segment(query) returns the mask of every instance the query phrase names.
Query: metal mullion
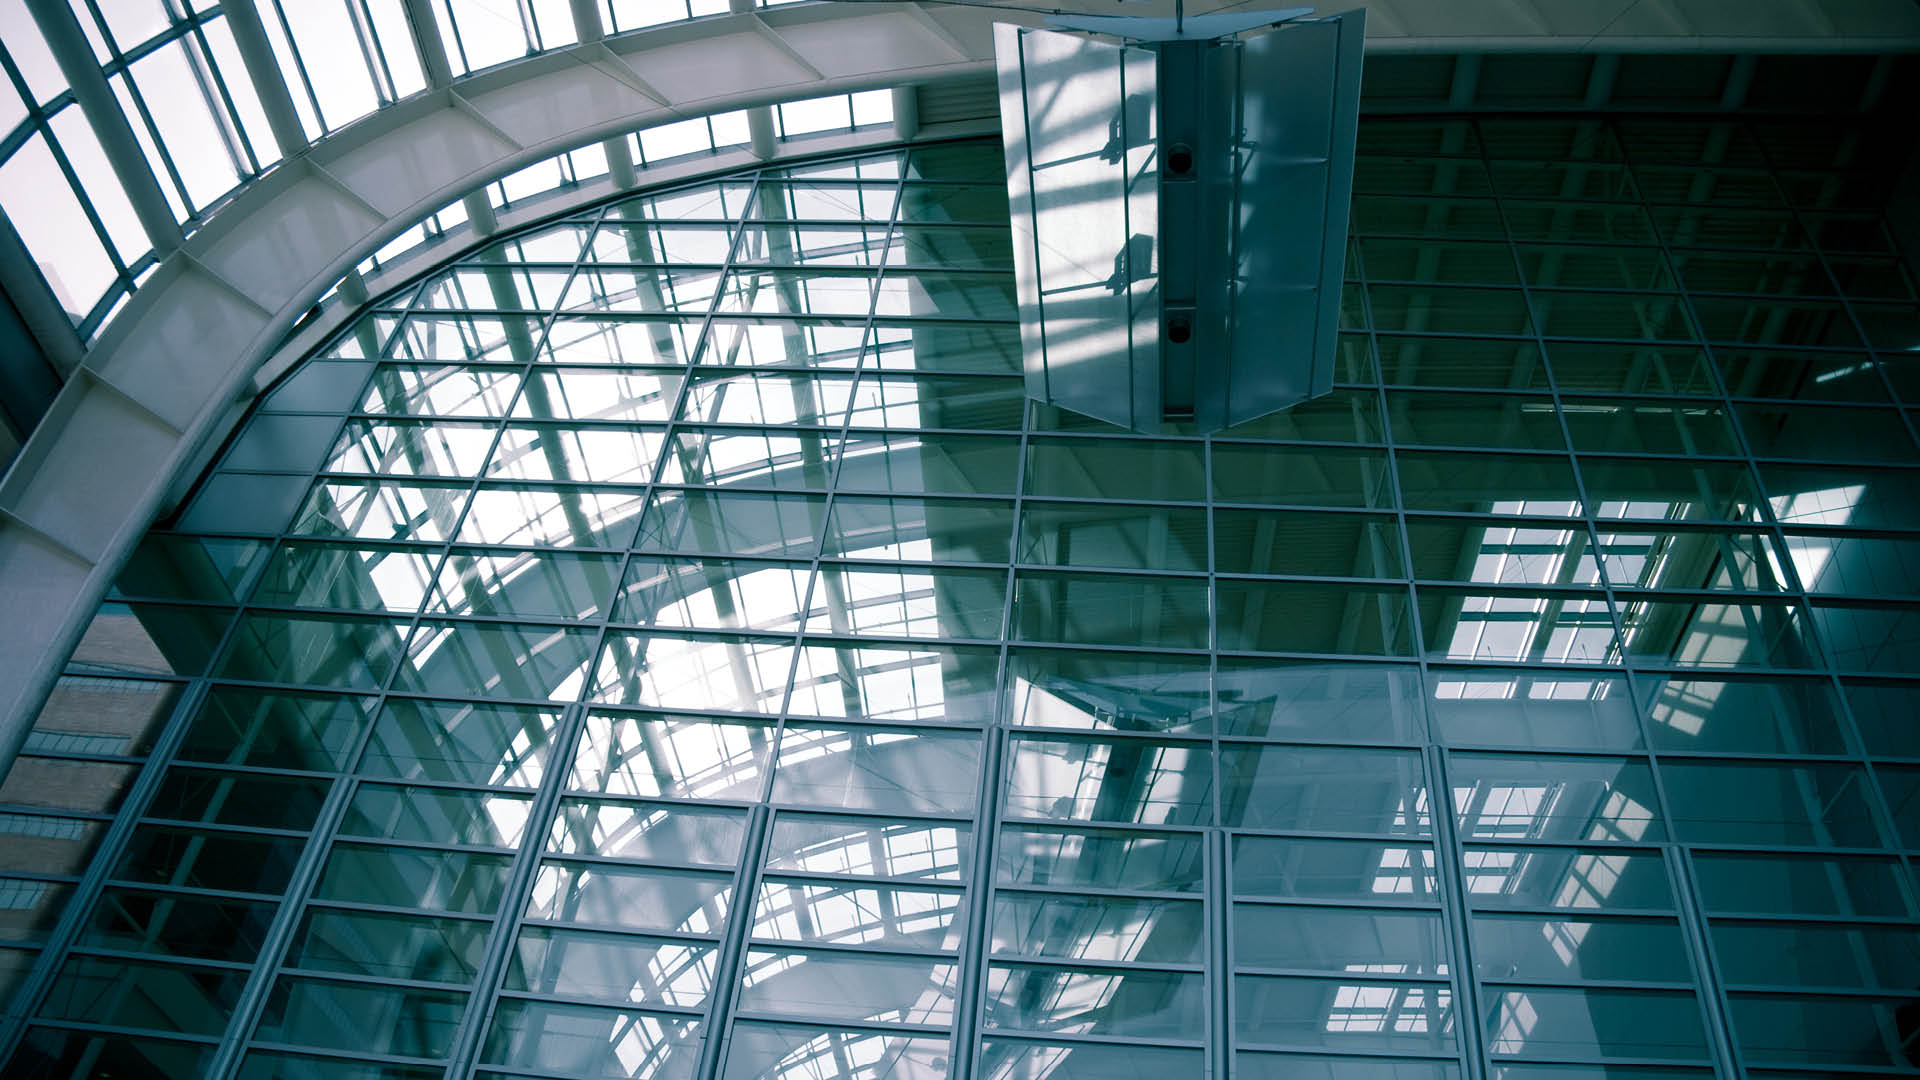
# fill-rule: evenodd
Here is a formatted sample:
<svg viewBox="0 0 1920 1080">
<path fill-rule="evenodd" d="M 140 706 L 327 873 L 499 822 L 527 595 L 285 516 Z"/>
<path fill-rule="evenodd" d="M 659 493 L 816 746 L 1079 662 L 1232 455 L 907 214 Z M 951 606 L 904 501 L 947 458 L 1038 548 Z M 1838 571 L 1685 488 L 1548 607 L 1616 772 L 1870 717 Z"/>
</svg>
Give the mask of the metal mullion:
<svg viewBox="0 0 1920 1080">
<path fill-rule="evenodd" d="M 544 855 L 554 861 L 581 866 L 622 867 L 634 867 L 710 876 L 731 875 L 735 867 L 722 864 L 702 864 L 670 861 L 665 859 L 596 854 L 581 852 L 545 851 Z M 753 807 L 723 807 L 727 809 L 741 809 L 743 818 Z M 561 801 L 577 798 L 562 790 Z M 714 805 L 702 802 L 683 804 L 703 807 Z"/>
<path fill-rule="evenodd" d="M 1026 882 L 996 886 L 996 892 L 1018 897 L 1040 897 L 1108 898 L 1128 900 L 1161 900 L 1185 903 L 1202 903 L 1205 895 L 1200 892 L 1182 892 L 1137 888 L 1082 885 L 1057 885 Z"/>
<path fill-rule="evenodd" d="M 391 66 L 386 58 L 386 51 L 373 27 L 370 11 L 366 8 L 366 0 L 348 0 L 350 20 L 356 28 L 365 27 L 365 37 L 371 44 L 369 60 L 374 76 L 376 99 L 383 99 L 389 102 L 398 101 L 401 96 L 392 75 Z"/>
<path fill-rule="evenodd" d="M 380 690 L 365 696 L 371 701 L 369 719 L 344 757 L 355 769 L 336 776 L 287 885 L 278 898 L 277 909 L 265 935 L 255 963 L 255 969 L 230 1015 L 227 1033 L 207 1073 L 215 1079 L 228 1075 L 238 1068 L 269 997 L 286 966 L 286 954 L 322 870 L 340 839 L 339 826 L 360 783 L 356 768 L 378 725 L 378 716 L 386 699 L 385 692 L 397 677 L 405 658 L 402 654 Z M 367 842 L 376 844 L 385 842 L 370 837 Z M 237 616 L 232 625 L 237 627 L 241 621 Z"/>
<path fill-rule="evenodd" d="M 1671 851 L 1672 864 L 1668 869 L 1682 928 L 1700 974 L 1701 991 L 1717 1022 L 1709 1027 L 1713 1049 L 1726 1056 L 1721 1067 L 1731 1066 L 1734 1075 L 1743 1075 L 1743 1053 L 1733 1026 L 1729 993 L 1721 980 L 1711 921 L 1701 901 L 1692 847 L 1673 839 L 1665 847 Z M 1736 419 L 1714 344 L 1702 332 L 1699 345 L 1707 360 L 1708 376 L 1717 393 L 1756 495 L 1760 520 L 1753 524 L 1770 537 L 1775 552 L 1784 556 L 1790 552 L 1770 505 L 1743 425 Z M 1642 673 L 1630 657 L 1626 657 L 1629 685 L 1635 689 L 1634 710 L 1650 760 L 1654 762 L 1653 777 L 1670 830 L 1673 818 L 1666 805 L 1664 773 L 1653 750 L 1649 717 L 1637 684 Z M 1652 203 L 1646 203 L 1654 234 L 1674 281 L 1684 313 L 1696 328 L 1702 326 L 1693 302 L 1693 293 L 1674 266 L 1672 245 L 1651 212 Z M 1816 651 L 1820 648 L 1812 621 L 1812 607 L 1798 581 L 1791 557 L 1779 559 L 1778 570 L 1786 579 L 1789 600 L 1797 600 L 1807 619 L 1806 632 Z M 1830 687 L 1845 711 L 1846 702 L 1829 660 L 1821 655 Z M 1622 143 L 1622 164 L 1633 174 L 1633 159 Z M 1884 811 L 1884 802 L 1869 798 L 1870 808 Z M 1888 823 L 1876 814 L 1876 826 L 1884 830 Z M 1863 768 L 1863 776 L 1872 782 L 1871 770 Z M 1898 834 L 1882 831 L 1887 838 Z M 1770 845 L 1762 850 L 1780 850 Z"/>
<path fill-rule="evenodd" d="M 546 854 L 547 828 L 566 789 L 567 769 L 583 730 L 595 673 L 605 652 L 608 621 L 631 556 L 630 544 L 615 573 L 615 594 L 599 614 L 596 634 L 577 701 L 563 705 L 548 751 L 547 766 L 529 810 L 525 832 L 513 862 L 481 964 L 471 983 L 467 1007 L 450 1043 L 447 1061 L 450 1076 L 469 1071 L 494 1010 L 499 983 L 526 915 L 525 897 Z M 503 439 L 515 405 L 524 398 L 525 388 L 539 370 L 541 349 L 558 317 L 558 306 L 578 274 L 581 263 L 578 254 L 552 306 L 544 313 L 538 334 L 531 339 L 528 358 L 522 363 L 522 377 L 496 427 L 485 460 L 491 462 Z M 451 557 L 459 529 L 458 521 L 449 531 L 433 575 L 436 581 Z M 461 513 L 461 521 L 469 513 L 483 476 L 475 475 Z M 606 207 L 600 208 L 593 227 L 595 231 L 605 219 Z M 581 244 L 583 250 L 591 244 L 591 235 Z M 423 616 L 413 617 L 416 631 Z"/>
<path fill-rule="evenodd" d="M 913 877 L 784 869 L 769 869 L 763 873 L 762 880 L 776 880 L 828 886 L 875 886 L 889 888 L 909 888 L 964 896 L 966 886 L 965 882 L 934 880 Z M 953 950 L 936 950 L 951 956 Z M 882 825 L 892 822 L 875 822 Z"/>
<path fill-rule="evenodd" d="M 1441 900 L 1400 900 L 1389 898 L 1376 898 L 1357 899 L 1338 897 L 1308 897 L 1255 895 L 1234 896 L 1233 903 L 1237 906 L 1279 908 L 1303 908 L 1319 910 L 1353 910 L 1386 913 L 1418 913 L 1445 914 Z"/>
<path fill-rule="evenodd" d="M 1398 467 L 1399 450 L 1388 410 L 1385 371 L 1378 344 L 1380 334 L 1373 317 L 1363 250 L 1356 243 L 1352 255 L 1359 286 L 1369 358 L 1374 368 L 1373 386 L 1383 421 L 1381 430 L 1384 464 L 1394 497 L 1391 511 L 1399 537 L 1404 593 L 1408 598 L 1411 641 L 1420 684 L 1418 705 L 1424 739 L 1421 751 L 1429 818 L 1429 830 L 1425 837 L 1401 837 L 1402 842 L 1423 844 L 1434 855 L 1431 862 L 1439 890 L 1432 898 L 1438 905 L 1443 932 L 1447 935 L 1454 975 L 1449 981 L 1456 1029 L 1456 1055 L 1466 1080 L 1485 1080 L 1492 1068 L 1483 1044 L 1482 996 L 1470 933 L 1471 908 L 1464 878 L 1465 850 L 1455 828 L 1451 781 L 1446 777 L 1444 752 L 1431 729 L 1427 703 L 1430 662 L 1421 618 L 1418 592 L 1411 584 L 1415 565 L 1407 523 L 1406 500 Z M 1501 224 L 1510 252 L 1513 244 L 1502 217 Z M 1484 150 L 1479 160 L 1485 168 Z"/>
<path fill-rule="evenodd" d="M 351 1050 L 286 1043 L 262 1042 L 254 1047 L 259 1049 L 348 1060 L 356 1064 L 374 1063 L 439 1067 L 442 1063 L 434 1059 L 362 1050 Z"/>
<path fill-rule="evenodd" d="M 283 0 L 262 0 L 270 4 L 281 33 L 281 38 L 286 44 L 296 75 L 312 109 L 314 119 L 323 136 L 333 130 L 333 126 L 327 123 L 312 80 L 307 71 L 299 43 L 295 37 L 283 9 Z"/>
<path fill-rule="evenodd" d="M 358 764 L 378 722 L 368 722 L 347 759 L 355 764 L 355 772 L 344 776 L 332 786 L 273 921 L 264 937 L 260 955 L 263 961 L 237 1000 L 228 1030 L 233 1033 L 209 1067 L 209 1077 L 219 1078 L 234 1074 L 254 1032 L 273 986 L 277 983 L 304 906 L 318 880 L 324 860 L 340 837 L 338 831 L 348 804 L 359 785 Z M 404 624 L 393 666 L 372 696 L 375 710 L 381 708 L 408 662 L 407 649 L 421 622 L 426 598 Z M 434 562 L 434 580 L 447 559 L 460 525 L 471 505 L 478 478 L 470 482 L 467 497 L 448 529 Z M 518 400 L 538 355 L 539 340 L 535 340 L 509 405 Z M 384 354 L 402 331 L 406 321 L 398 319 L 381 350 Z M 497 448 L 505 422 L 497 422 L 487 453 L 489 460 Z M 360 394 L 363 400 L 378 370 L 378 364 L 371 364 Z M 553 320 L 550 312 L 540 330 L 541 339 Z M 237 614 L 231 626 L 237 627 L 243 621 Z M 389 626 L 402 621 L 388 617 Z M 343 416 L 340 430 L 344 431 L 347 421 Z"/>
<path fill-rule="evenodd" d="M 1197 1040 L 1158 1036 L 1122 1036 L 1061 1031 L 1024 1031 L 1008 1029 L 994 1029 L 992 1037 L 997 1041 L 1036 1042 L 1042 1045 L 1057 1044 L 1116 1047 L 1121 1048 L 1146 1047 L 1181 1049 L 1201 1049 L 1204 1044 Z M 955 1072 L 949 1075 L 963 1079 L 967 1074 Z"/>
<path fill-rule="evenodd" d="M 247 962 L 224 960 L 209 957 L 185 956 L 163 953 L 140 952 L 135 950 L 94 945 L 76 944 L 68 950 L 67 956 L 83 956 L 213 971 L 230 972 L 242 972 L 250 970 L 252 965 Z"/>
<path fill-rule="evenodd" d="M 699 1020 L 704 1011 L 701 1007 L 655 1003 L 641 1003 L 630 1000 L 620 1000 L 565 993 L 554 994 L 508 989 L 501 989 L 497 996 L 499 1000 L 538 1003 L 556 1003 L 587 1008 L 615 1010 L 676 1017 L 688 1020 Z M 508 1069 L 513 1066 L 478 1064 L 476 1068 Z"/>
<path fill-rule="evenodd" d="M 796 625 L 790 637 L 792 654 L 774 723 L 774 738 L 767 774 L 762 781 L 760 802 L 750 819 L 750 834 L 757 842 L 742 855 L 741 880 L 735 891 L 736 918 L 728 924 L 725 944 L 717 967 L 707 1034 L 700 1061 L 707 1074 L 717 1074 L 729 1049 L 735 1020 L 737 987 L 744 981 L 754 911 L 758 902 L 757 884 L 763 875 L 771 838 L 771 784 L 792 711 L 793 689 L 798 676 L 813 605 L 813 595 L 821 580 L 820 567 L 844 455 L 848 431 L 865 365 L 857 362 L 850 381 L 848 407 L 839 424 L 833 462 L 824 491 L 819 530 L 807 559 L 808 581 L 796 613 Z M 744 265 L 740 259 L 749 227 L 761 220 L 748 214 L 758 211 L 765 185 L 772 183 L 763 169 L 755 174 L 755 189 L 743 203 L 740 218 L 728 221 L 732 225 L 727 264 L 721 280 L 731 283 Z M 861 329 L 860 351 L 871 338 L 879 284 L 887 249 L 882 249 L 881 262 L 844 276 L 869 280 L 868 308 Z M 683 382 L 680 405 L 675 410 L 675 429 L 703 430 L 701 425 L 683 425 L 681 418 L 694 379 Z M 710 317 L 718 312 L 726 289 L 719 288 L 710 303 Z M 798 330 L 808 324 L 793 320 L 777 320 Z M 898 183 L 895 179 L 894 215 L 898 207 Z M 891 218 L 882 233 L 891 229 Z"/>
<path fill-rule="evenodd" d="M 209 694 L 214 677 L 211 670 L 186 681 L 170 717 L 126 793 L 112 824 L 102 836 L 61 917 L 43 944 L 38 960 L 14 992 L 7 1013 L 0 1020 L 0 1060 L 10 1060 L 30 1018 L 29 1012 L 49 988 L 57 962 L 78 938 L 84 913 L 90 912 L 166 771 L 170 768 L 190 722 Z M 209 653 L 210 659 L 226 655 L 244 618 L 251 592 L 259 587 L 259 575 L 233 607 L 233 615 Z M 285 528 L 265 541 L 270 549 L 286 538 Z M 360 391 L 363 396 L 375 369 L 371 364 Z M 267 955 L 264 942 L 253 963 L 260 965 Z M 278 897 L 283 905 L 291 890 L 291 881 Z M 346 425 L 344 419 L 334 435 L 335 442 Z M 329 799 L 342 785 L 329 785 Z M 308 842 L 310 848 L 318 828 L 318 820 Z M 296 863 L 294 873 L 297 877 L 301 864 Z"/>
<path fill-rule="evenodd" d="M 848 957 L 863 956 L 879 956 L 899 959 L 957 963 L 957 951 L 920 948 L 876 942 L 843 942 L 828 940 L 800 940 L 763 937 L 749 933 L 744 942 L 745 947 L 751 949 L 809 953 L 829 953 Z"/>
<path fill-rule="evenodd" d="M 1871 755 L 1860 736 L 1859 726 L 1822 629 L 1814 617 L 1814 604 L 1785 543 L 1785 534 L 1772 508 L 1756 463 L 1751 468 L 1764 522 L 1770 523 L 1777 551 L 1785 555 L 1779 566 L 1805 614 L 1807 638 L 1826 665 L 1829 686 L 1837 702 L 1836 718 L 1844 724 L 1841 734 L 1851 742 L 1876 830 L 1905 871 L 1903 884 L 1915 880 L 1916 863 L 1908 852 Z M 1843 293 L 1826 252 L 1807 228 L 1803 211 L 1789 196 L 1763 143 L 1756 139 L 1768 174 L 1787 205 L 1793 223 L 1808 240 L 1808 250 L 1814 256 L 1874 366 L 1891 401 L 1901 403 L 1877 350 L 1870 344 L 1852 300 Z M 1914 443 L 1920 444 L 1911 414 L 1895 405 Z M 1733 424 L 1738 444 L 1751 456 L 1752 450 L 1742 423 Z M 1709 364 L 1724 397 L 1726 390 L 1725 381 L 1715 362 Z M 1881 1030 L 1892 1051 L 1898 1033 Z"/>
<path fill-rule="evenodd" d="M 473 923 L 492 923 L 493 916 L 482 913 L 464 912 L 404 905 L 385 904 L 356 900 L 352 901 L 318 897 L 310 897 L 304 906 L 307 911 L 325 910 L 356 914 L 391 914 L 416 917 L 423 916 L 439 920 Z M 241 893 L 238 898 L 259 899 Z"/>
<path fill-rule="evenodd" d="M 548 835 L 547 823 L 553 818 L 565 787 L 566 761 L 572 758 L 585 723 L 586 705 L 577 701 L 565 707 L 549 746 L 549 766 L 528 812 L 525 832 L 502 891 L 501 908 L 495 915 L 483 958 L 467 988 L 469 995 L 466 1010 L 450 1041 L 447 1059 L 448 1075 L 461 1075 L 469 1070 L 495 1009 L 501 980 L 525 919 L 528 898 L 538 869 L 544 864 Z M 581 694 L 585 695 L 591 687 L 591 672 L 599 653 L 597 647 L 589 663 L 589 678 L 583 681 Z"/>
<path fill-rule="evenodd" d="M 70 1031 L 113 1038 L 125 1038 L 129 1033 L 125 1028 L 93 1022 L 52 1018 L 36 1018 L 33 1026 L 64 1031 Z M 140 1030 L 137 1035 L 159 1041 L 170 1041 L 213 1047 L 218 1045 L 218 1037 L 192 1033 L 167 1032 Z"/>
<path fill-rule="evenodd" d="M 173 157 L 153 119 L 142 92 L 133 78 L 130 62 L 121 57 L 119 70 L 110 75 L 103 69 L 103 78 L 111 88 L 113 78 L 117 77 L 124 81 L 126 100 L 130 102 L 145 128 L 155 155 L 175 189 L 183 205 L 187 208 L 189 220 L 196 219 L 205 208 L 196 206 L 174 162 Z M 109 47 L 115 57 L 120 58 L 117 47 L 109 43 Z"/>
<path fill-rule="evenodd" d="M 770 814 L 765 804 L 771 779 L 773 754 L 777 749 L 782 724 L 776 719 L 765 727 L 770 730 L 769 761 L 757 802 L 747 808 L 746 828 L 737 865 L 733 866 L 734 887 L 725 925 L 717 937 L 713 979 L 701 1017 L 702 1044 L 699 1057 L 707 1075 L 713 1075 L 724 1045 L 715 1024 L 724 1021 L 724 1011 L 744 953 L 743 943 L 753 901 L 751 884 L 766 843 Z M 639 524 L 643 524 L 673 446 L 673 437 L 686 404 L 697 359 L 710 340 L 719 290 L 708 300 L 684 370 L 688 373 L 677 388 L 668 424 L 635 534 L 626 546 L 618 579 L 622 586 L 640 543 Z M 616 585 L 616 595 L 603 612 L 595 665 L 607 650 L 608 630 L 620 587 Z M 737 227 L 737 218 L 727 218 L 731 226 L 728 266 L 738 252 L 744 230 Z M 572 274 L 576 277 L 593 249 L 593 235 L 583 243 Z M 614 202 L 602 207 L 594 229 L 596 234 L 608 225 Z M 742 204 L 742 215 L 752 205 L 756 192 L 751 189 Z M 749 184 L 757 188 L 760 173 L 755 172 Z M 589 679 L 582 695 L 592 692 Z M 622 217 L 622 224 L 635 220 Z"/>
<path fill-rule="evenodd" d="M 28 134 L 39 133 L 56 166 L 76 195 L 76 199 L 115 271 L 115 285 L 125 284 L 131 292 L 132 264 L 124 260 L 115 243 L 108 233 L 91 196 L 81 181 L 51 125 L 51 120 L 56 110 L 50 109 L 42 113 L 36 109 L 17 130 Z M 113 291 L 110 287 L 99 303 L 110 306 Z M 25 99 L 24 83 L 16 78 L 17 86 Z M 82 112 L 81 117 L 91 131 L 92 125 Z M 89 321 L 93 312 L 88 311 Z M 77 109 L 78 104 L 68 106 Z"/>
<path fill-rule="evenodd" d="M 205 40 L 201 24 L 197 23 L 183 28 L 172 40 L 180 42 L 190 69 L 226 146 L 240 184 L 261 172 L 260 158 L 254 152 L 241 124 L 236 108 L 217 65 Z"/>
</svg>

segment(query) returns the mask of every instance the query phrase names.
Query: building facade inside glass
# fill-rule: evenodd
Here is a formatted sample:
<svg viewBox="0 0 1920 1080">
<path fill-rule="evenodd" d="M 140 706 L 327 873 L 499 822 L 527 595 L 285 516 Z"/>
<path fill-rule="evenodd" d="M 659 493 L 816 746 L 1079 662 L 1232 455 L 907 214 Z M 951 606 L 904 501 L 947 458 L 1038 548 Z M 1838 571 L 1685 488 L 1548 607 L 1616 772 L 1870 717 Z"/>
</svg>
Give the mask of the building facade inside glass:
<svg viewBox="0 0 1920 1080">
<path fill-rule="evenodd" d="M 185 503 L 141 542 L 0 789 L 0 955 L 10 994 L 6 1076 L 325 1080 L 846 1077 L 1636 1080 L 1920 1074 L 1920 892 L 1920 441 L 1920 306 L 1881 216 L 1889 176 L 1863 133 L 1829 123 L 1564 116 L 1364 120 L 1336 388 L 1330 396 L 1214 436 L 1129 434 L 1024 399 L 1000 145 L 987 139 L 765 170 L 628 199 L 491 244 L 374 306 L 265 395 Z"/>
</svg>

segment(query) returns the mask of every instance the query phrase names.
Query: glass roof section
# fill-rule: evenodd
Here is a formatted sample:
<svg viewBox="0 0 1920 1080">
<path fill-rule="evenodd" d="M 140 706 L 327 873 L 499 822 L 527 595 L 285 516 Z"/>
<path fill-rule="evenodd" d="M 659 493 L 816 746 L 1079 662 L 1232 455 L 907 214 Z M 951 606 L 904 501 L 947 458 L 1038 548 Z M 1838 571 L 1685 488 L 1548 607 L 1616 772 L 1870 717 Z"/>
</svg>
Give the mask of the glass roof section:
<svg viewBox="0 0 1920 1080">
<path fill-rule="evenodd" d="M 94 336 L 158 262 L 133 206 L 28 8 L 27 0 L 0 1 L 0 204 L 63 307 L 86 338 Z M 203 0 L 68 0 L 175 219 L 191 232 L 239 188 L 283 159 L 221 4 Z M 401 4 L 392 0 L 255 0 L 261 22 L 306 138 L 317 140 L 428 86 Z M 580 41 L 566 0 L 429 0 L 454 78 Z M 748 142 L 744 111 L 662 125 L 627 136 L 637 165 Z M 776 106 L 776 136 L 785 138 L 890 121 L 886 92 L 798 101 Z M 607 166 L 599 146 L 565 153 L 487 186 L 496 209 L 605 174 Z M 728 13 L 727 0 L 599 0 L 605 32 L 621 33 Z M 434 214 L 382 251 L 387 259 L 465 221 L 458 204 Z M 758 0 L 762 7 L 795 0 Z"/>
</svg>

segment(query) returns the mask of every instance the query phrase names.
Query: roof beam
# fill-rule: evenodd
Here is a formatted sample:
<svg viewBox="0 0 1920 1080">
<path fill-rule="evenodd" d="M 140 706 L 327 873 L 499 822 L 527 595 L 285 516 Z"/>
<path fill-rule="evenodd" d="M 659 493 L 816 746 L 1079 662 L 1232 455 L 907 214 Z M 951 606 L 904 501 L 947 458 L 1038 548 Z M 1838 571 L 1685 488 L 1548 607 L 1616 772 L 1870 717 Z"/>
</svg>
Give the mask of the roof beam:
<svg viewBox="0 0 1920 1080">
<path fill-rule="evenodd" d="M 453 78 L 448 54 L 429 0 L 402 0 L 403 12 L 429 89 L 440 89 L 449 85 Z"/>
<path fill-rule="evenodd" d="M 126 194 L 153 249 L 161 258 L 178 249 L 184 234 L 165 195 L 91 49 L 83 31 L 66 0 L 27 0 L 28 8 L 73 93 L 76 103 L 95 132 L 108 163 Z"/>
<path fill-rule="evenodd" d="M 0 215 L 0 289 L 16 310 L 40 350 L 63 380 L 78 368 L 84 355 L 84 346 L 68 314 L 46 281 L 37 264 L 10 222 Z"/>
<path fill-rule="evenodd" d="M 288 83 L 279 66 L 261 20 L 255 0 L 224 0 L 222 8 L 250 82 L 261 104 L 275 141 L 284 157 L 293 157 L 307 147 L 308 141 L 293 101 Z"/>
</svg>

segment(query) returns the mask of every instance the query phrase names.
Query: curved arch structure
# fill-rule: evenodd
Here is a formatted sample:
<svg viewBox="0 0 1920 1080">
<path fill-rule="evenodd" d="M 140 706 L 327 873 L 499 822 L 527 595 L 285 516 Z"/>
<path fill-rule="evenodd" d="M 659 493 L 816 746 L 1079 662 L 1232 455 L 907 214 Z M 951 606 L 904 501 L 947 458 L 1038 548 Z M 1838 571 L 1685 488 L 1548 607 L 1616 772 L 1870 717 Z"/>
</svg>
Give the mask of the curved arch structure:
<svg viewBox="0 0 1920 1080">
<path fill-rule="evenodd" d="M 486 183 L 562 152 L 648 125 L 805 97 L 990 75 L 992 21 L 1032 22 L 1037 17 L 1005 10 L 905 3 L 805 4 L 699 19 L 553 50 L 476 74 L 394 104 L 322 140 L 241 190 L 166 258 L 108 325 L 0 484 L 0 592 L 8 602 L 0 626 L 0 765 L 12 758 L 40 703 L 130 546 L 148 526 L 175 478 L 188 469 L 302 314 L 360 261 L 428 214 Z M 1568 12 L 1543 0 L 1480 0 L 1447 6 L 1446 21 L 1422 0 L 1371 0 L 1369 49 L 1377 52 L 1896 51 L 1920 45 L 1920 12 L 1900 0 L 1805 0 L 1768 6 L 1767 14 L 1698 0 L 1631 5 L 1609 22 L 1604 11 Z"/>
</svg>

